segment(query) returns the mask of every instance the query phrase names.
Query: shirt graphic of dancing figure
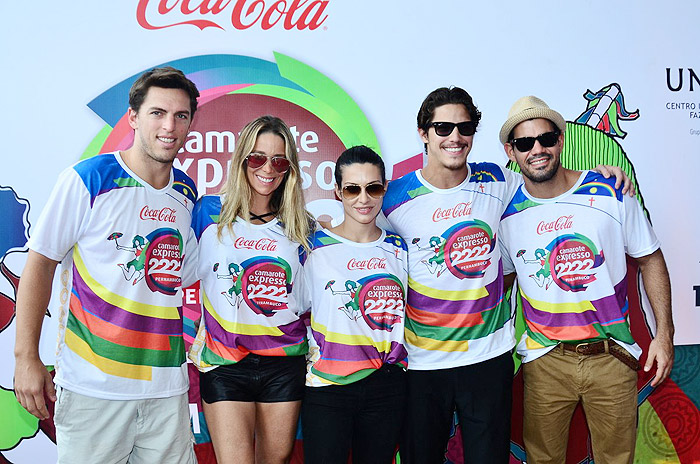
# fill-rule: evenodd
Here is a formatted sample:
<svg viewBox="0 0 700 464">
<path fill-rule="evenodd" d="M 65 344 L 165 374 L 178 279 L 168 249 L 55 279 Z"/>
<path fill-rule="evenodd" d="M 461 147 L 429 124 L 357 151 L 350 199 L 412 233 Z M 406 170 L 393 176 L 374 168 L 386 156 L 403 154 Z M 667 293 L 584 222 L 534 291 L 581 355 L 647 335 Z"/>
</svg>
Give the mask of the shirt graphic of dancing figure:
<svg viewBox="0 0 700 464">
<path fill-rule="evenodd" d="M 241 269 L 239 265 L 235 263 L 230 263 L 228 266 L 228 272 L 224 274 L 217 274 L 218 279 L 232 279 L 232 285 L 228 291 L 221 292 L 222 295 L 226 297 L 230 304 L 238 309 L 240 305 L 242 297 L 242 291 L 240 275 Z M 213 268 L 214 273 L 218 271 L 219 263 L 216 263 Z"/>
<path fill-rule="evenodd" d="M 345 291 L 337 291 L 333 290 L 332 285 L 336 282 L 332 280 L 326 284 L 325 288 L 326 290 L 330 289 L 333 295 L 348 295 L 351 299 L 342 307 L 337 308 L 344 312 L 350 319 L 355 321 L 362 318 L 358 302 L 356 297 L 358 289 L 358 283 L 348 279 L 345 283 Z"/>
<path fill-rule="evenodd" d="M 444 272 L 446 268 L 444 254 L 444 246 L 446 241 L 444 238 L 437 236 L 432 236 L 429 242 L 429 247 L 422 248 L 419 244 L 420 238 L 415 238 L 412 242 L 419 250 L 432 249 L 435 255 L 426 260 L 424 259 L 420 261 L 425 264 L 431 274 L 436 274 L 437 278 Z"/>
<path fill-rule="evenodd" d="M 535 252 L 535 260 L 528 260 L 524 258 L 525 250 L 520 250 L 516 255 L 522 257 L 525 264 L 538 264 L 542 267 L 535 273 L 528 276 L 534 279 L 539 287 L 543 287 L 547 290 L 552 282 L 552 278 L 550 269 L 548 265 L 548 254 L 544 249 L 538 248 Z"/>
<path fill-rule="evenodd" d="M 118 263 L 118 265 L 122 270 L 125 279 L 132 282 L 133 286 L 145 277 L 146 253 L 144 253 L 148 243 L 144 237 L 140 235 L 136 235 L 132 240 L 132 246 L 123 246 L 118 244 L 118 239 L 124 235 L 116 231 L 108 237 L 108 240 L 114 240 L 117 249 L 127 251 L 134 253 L 135 258 L 125 263 Z"/>
</svg>

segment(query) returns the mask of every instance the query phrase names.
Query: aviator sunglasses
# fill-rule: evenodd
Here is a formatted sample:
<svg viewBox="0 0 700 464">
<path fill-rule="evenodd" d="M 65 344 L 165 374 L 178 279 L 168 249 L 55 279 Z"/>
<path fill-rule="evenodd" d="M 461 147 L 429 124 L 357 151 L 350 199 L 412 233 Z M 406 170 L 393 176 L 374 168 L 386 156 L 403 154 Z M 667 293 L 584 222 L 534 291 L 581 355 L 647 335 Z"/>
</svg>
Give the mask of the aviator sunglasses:
<svg viewBox="0 0 700 464">
<path fill-rule="evenodd" d="M 553 147 L 558 141 L 560 133 L 557 131 L 552 131 L 541 134 L 536 137 L 523 137 L 511 140 L 510 144 L 514 145 L 517 150 L 524 153 L 530 151 L 534 146 L 535 140 L 537 140 L 541 146 L 546 148 Z"/>
<path fill-rule="evenodd" d="M 354 185 L 347 185 L 342 188 L 342 195 L 344 199 L 348 200 L 352 200 L 359 196 L 363 189 L 369 196 L 373 198 L 378 199 L 382 198 L 385 193 L 385 188 L 383 184 L 379 183 L 372 183 L 364 186 Z"/>
<path fill-rule="evenodd" d="M 429 125 L 434 128 L 437 135 L 442 137 L 450 135 L 453 131 L 456 125 L 459 132 L 462 136 L 469 136 L 473 135 L 476 131 L 477 123 L 470 121 L 459 122 L 461 123 L 443 122 L 433 122 Z"/>
<path fill-rule="evenodd" d="M 286 173 L 290 167 L 290 162 L 285 156 L 274 156 L 270 157 L 256 153 L 250 153 L 245 159 L 249 168 L 254 169 L 262 167 L 267 161 L 269 158 L 271 165 L 275 171 L 281 174 Z"/>
</svg>

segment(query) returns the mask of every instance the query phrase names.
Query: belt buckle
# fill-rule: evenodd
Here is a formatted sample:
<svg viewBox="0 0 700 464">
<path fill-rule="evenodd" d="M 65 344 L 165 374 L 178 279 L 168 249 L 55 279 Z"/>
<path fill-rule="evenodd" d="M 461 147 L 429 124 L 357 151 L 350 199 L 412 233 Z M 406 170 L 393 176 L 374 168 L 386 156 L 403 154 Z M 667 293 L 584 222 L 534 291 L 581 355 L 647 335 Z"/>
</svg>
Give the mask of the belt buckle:
<svg viewBox="0 0 700 464">
<path fill-rule="evenodd" d="M 575 352 L 580 355 L 586 355 L 589 353 L 585 352 L 581 352 L 580 353 L 579 348 L 587 348 L 591 343 L 592 342 L 589 342 L 585 343 L 580 343 L 575 346 Z"/>
</svg>

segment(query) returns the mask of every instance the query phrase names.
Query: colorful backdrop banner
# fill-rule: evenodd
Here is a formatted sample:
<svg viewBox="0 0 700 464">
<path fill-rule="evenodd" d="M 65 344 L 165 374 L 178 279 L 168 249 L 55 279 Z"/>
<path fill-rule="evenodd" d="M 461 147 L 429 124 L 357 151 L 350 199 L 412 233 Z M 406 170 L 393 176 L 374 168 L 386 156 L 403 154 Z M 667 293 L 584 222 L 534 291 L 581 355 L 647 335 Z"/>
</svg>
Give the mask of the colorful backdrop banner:
<svg viewBox="0 0 700 464">
<path fill-rule="evenodd" d="M 469 90 L 484 115 L 469 160 L 507 164 L 497 133 L 513 101 L 524 95 L 538 95 L 566 117 L 567 133 L 563 162 L 572 169 L 588 169 L 599 163 L 620 165 L 636 183 L 639 200 L 654 224 L 670 268 L 676 329 L 676 364 L 669 380 L 653 391 L 648 374 L 640 374 L 637 463 L 700 463 L 700 279 L 699 216 L 692 213 L 691 198 L 698 198 L 700 163 L 700 68 L 694 35 L 700 5 L 689 1 L 672 2 L 659 9 L 657 3 L 589 2 L 563 5 L 549 0 L 526 4 L 510 0 L 495 5 L 453 1 L 431 4 L 414 0 L 399 2 L 292 0 L 240 0 L 92 2 L 80 0 L 67 4 L 13 3 L 3 8 L 7 22 L 0 32 L 4 70 L 0 77 L 8 99 L 1 150 L 4 169 L 0 171 L 0 339 L 0 413 L 0 463 L 56 462 L 53 422 L 36 420 L 17 404 L 13 391 L 14 299 L 27 252 L 26 242 L 60 170 L 81 159 L 130 146 L 134 138 L 125 118 L 129 87 L 142 71 L 165 64 L 182 69 L 201 89 L 200 108 L 176 165 L 196 181 L 200 194 L 216 192 L 222 186 L 240 129 L 261 114 L 276 114 L 290 125 L 298 146 L 307 206 L 315 216 L 326 220 L 342 211 L 333 194 L 333 162 L 344 148 L 361 143 L 376 149 L 385 160 L 392 179 L 423 165 L 422 144 L 416 133 L 416 113 L 425 95 L 438 86 L 456 85 Z M 630 261 L 630 315 L 633 334 L 645 350 L 654 332 L 654 320 L 634 267 Z M 190 404 L 200 463 L 215 462 L 200 405 L 196 370 L 191 366 Z M 58 310 L 66 295 L 55 294 L 46 313 L 40 349 L 44 364 L 53 366 Z M 570 435 L 568 463 L 592 463 L 589 439 L 581 411 L 577 411 Z M 522 379 L 516 368 L 511 463 L 526 462 L 522 442 Z M 192 341 L 198 308 L 198 287 L 185 289 L 185 340 Z M 445 462 L 460 462 L 459 427 L 456 423 Z M 293 462 L 302 462 L 298 445 Z"/>
</svg>

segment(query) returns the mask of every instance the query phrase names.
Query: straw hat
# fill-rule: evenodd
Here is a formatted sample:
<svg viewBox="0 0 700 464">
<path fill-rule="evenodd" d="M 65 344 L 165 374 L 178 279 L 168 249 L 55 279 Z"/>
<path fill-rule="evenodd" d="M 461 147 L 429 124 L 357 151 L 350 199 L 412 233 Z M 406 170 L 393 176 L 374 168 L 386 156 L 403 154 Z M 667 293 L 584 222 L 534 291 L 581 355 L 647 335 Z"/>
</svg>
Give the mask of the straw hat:
<svg viewBox="0 0 700 464">
<path fill-rule="evenodd" d="M 557 126 L 561 133 L 565 133 L 566 124 L 564 119 L 561 114 L 553 110 L 542 100 L 534 96 L 527 96 L 519 99 L 514 103 L 509 112 L 508 118 L 500 130 L 499 137 L 500 141 L 504 144 L 508 142 L 508 137 L 512 130 L 520 123 L 527 120 L 541 118 L 547 119 L 551 121 Z"/>
</svg>

